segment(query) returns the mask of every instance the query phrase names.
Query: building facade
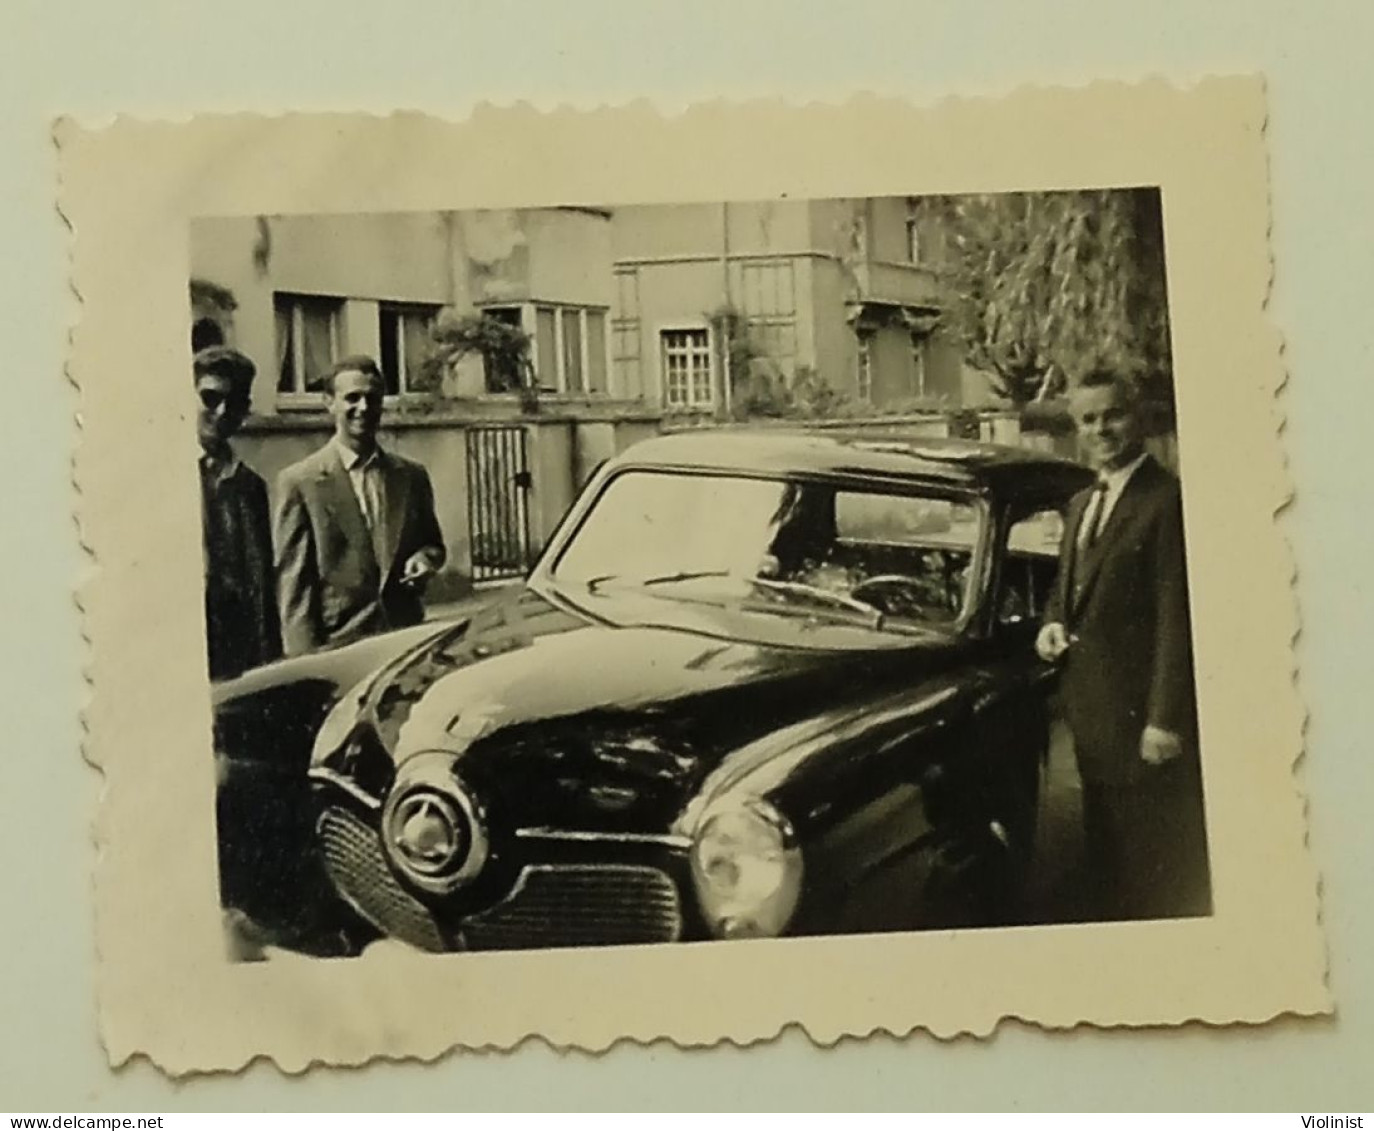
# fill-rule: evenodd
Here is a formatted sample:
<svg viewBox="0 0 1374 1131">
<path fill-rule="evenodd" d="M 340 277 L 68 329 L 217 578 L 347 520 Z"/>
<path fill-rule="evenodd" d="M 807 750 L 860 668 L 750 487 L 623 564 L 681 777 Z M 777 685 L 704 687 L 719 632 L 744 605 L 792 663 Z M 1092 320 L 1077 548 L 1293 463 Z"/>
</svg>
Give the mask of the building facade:
<svg viewBox="0 0 1374 1131">
<path fill-rule="evenodd" d="M 378 360 L 386 376 L 388 395 L 399 403 L 416 396 L 467 399 L 484 397 L 498 385 L 479 356 L 463 359 L 434 384 L 423 371 L 432 328 L 445 311 L 460 315 L 481 312 L 524 327 L 531 336 L 534 367 L 544 391 L 554 396 L 607 393 L 606 348 L 613 289 L 609 212 L 594 210 L 540 210 L 231 218 L 196 221 L 192 242 L 193 336 L 219 333 L 254 359 L 260 371 L 253 399 L 259 414 L 317 408 L 322 377 L 337 358 L 362 352 Z M 213 300 L 227 293 L 235 302 L 231 312 Z"/>
<path fill-rule="evenodd" d="M 615 387 L 670 411 L 697 411 L 735 417 L 744 398 L 791 387 L 800 376 L 846 399 L 884 407 L 915 399 L 958 405 L 964 396 L 961 352 L 937 334 L 942 306 L 939 260 L 943 243 L 937 223 L 906 198 L 616 207 L 612 224 L 616 282 L 611 346 Z M 743 349 L 721 340 L 725 334 L 746 338 Z"/>
<path fill-rule="evenodd" d="M 801 388 L 879 411 L 917 403 L 952 408 L 968 403 L 967 378 L 959 351 L 942 336 L 941 229 L 907 198 L 726 204 L 214 218 L 195 221 L 191 235 L 191 342 L 197 347 L 223 341 L 245 351 L 257 364 L 252 416 L 238 446 L 271 484 L 280 470 L 326 440 L 329 426 L 321 395 L 325 375 L 336 360 L 360 352 L 378 360 L 386 379 L 385 442 L 430 467 L 458 590 L 474 577 L 496 579 L 522 573 L 596 464 L 675 416 L 706 422 L 774 412 Z M 529 342 L 527 375 L 500 371 L 504 362 L 475 352 L 440 366 L 431 361 L 435 325 L 478 314 L 521 328 Z M 532 414 L 528 386 L 536 385 L 539 411 Z"/>
<path fill-rule="evenodd" d="M 261 372 L 254 400 L 260 414 L 316 408 L 322 375 L 339 356 L 362 352 L 379 359 L 396 405 L 413 396 L 498 402 L 512 384 L 480 357 L 466 357 L 435 381 L 422 372 L 432 327 L 445 312 L 485 314 L 522 329 L 529 338 L 531 368 L 542 398 L 557 402 L 634 402 L 653 409 L 738 417 L 748 396 L 790 387 L 799 376 L 848 400 L 884 407 L 922 400 L 958 408 L 971 394 L 959 349 L 941 333 L 943 233 L 936 218 L 905 197 L 867 199 L 350 215 L 228 218 L 197 221 L 192 243 L 193 340 L 229 340 L 254 358 Z"/>
</svg>

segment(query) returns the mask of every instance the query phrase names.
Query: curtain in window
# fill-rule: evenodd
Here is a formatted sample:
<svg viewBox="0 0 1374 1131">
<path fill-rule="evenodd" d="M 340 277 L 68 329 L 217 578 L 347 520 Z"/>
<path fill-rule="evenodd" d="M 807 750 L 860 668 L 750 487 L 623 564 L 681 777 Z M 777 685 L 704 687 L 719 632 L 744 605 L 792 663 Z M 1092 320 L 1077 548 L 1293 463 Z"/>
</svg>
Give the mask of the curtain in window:
<svg viewBox="0 0 1374 1131">
<path fill-rule="evenodd" d="M 403 318 L 404 354 L 405 361 L 404 390 L 412 390 L 423 387 L 422 366 L 429 356 L 431 348 L 430 329 L 434 316 L 426 311 L 413 311 L 405 314 Z"/>
<path fill-rule="evenodd" d="M 598 310 L 587 310 L 586 315 L 587 353 L 588 368 L 587 373 L 587 388 L 589 392 L 600 393 L 607 391 L 606 368 L 606 344 L 605 313 Z"/>
<path fill-rule="evenodd" d="M 565 391 L 572 393 L 585 392 L 582 367 L 582 343 L 580 311 L 575 309 L 562 311 L 563 321 L 563 368 L 565 380 Z"/>
<path fill-rule="evenodd" d="M 535 364 L 538 383 L 543 391 L 554 392 L 558 389 L 559 360 L 557 350 L 555 311 L 551 308 L 541 307 L 536 310 L 535 345 Z"/>
<path fill-rule="evenodd" d="M 332 309 L 320 303 L 301 303 L 301 351 L 303 362 L 303 390 L 309 392 L 323 391 L 325 377 L 334 362 L 334 333 Z"/>
<path fill-rule="evenodd" d="M 294 350 L 292 336 L 292 315 L 290 303 L 278 301 L 275 306 L 276 346 L 278 380 L 277 384 L 278 392 L 287 393 L 296 392 L 296 379 L 294 363 Z"/>
</svg>

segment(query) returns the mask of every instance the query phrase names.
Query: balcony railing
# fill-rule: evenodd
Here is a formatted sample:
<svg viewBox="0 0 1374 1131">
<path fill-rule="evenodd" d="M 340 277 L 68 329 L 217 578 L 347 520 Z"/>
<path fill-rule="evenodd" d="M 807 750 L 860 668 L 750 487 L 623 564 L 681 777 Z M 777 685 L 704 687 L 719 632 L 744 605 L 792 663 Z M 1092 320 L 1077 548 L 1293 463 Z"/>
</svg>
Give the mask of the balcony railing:
<svg viewBox="0 0 1374 1131">
<path fill-rule="evenodd" d="M 855 272 L 859 293 L 857 298 L 861 302 L 938 311 L 942 305 L 938 278 L 932 269 L 912 264 L 883 262 L 869 260 L 859 264 Z"/>
</svg>

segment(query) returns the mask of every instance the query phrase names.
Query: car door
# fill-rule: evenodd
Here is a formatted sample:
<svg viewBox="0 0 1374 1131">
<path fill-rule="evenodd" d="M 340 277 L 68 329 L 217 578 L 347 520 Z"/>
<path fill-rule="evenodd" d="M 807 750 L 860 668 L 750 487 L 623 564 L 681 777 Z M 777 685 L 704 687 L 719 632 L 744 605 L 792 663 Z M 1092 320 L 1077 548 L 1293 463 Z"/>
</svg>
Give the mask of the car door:
<svg viewBox="0 0 1374 1131">
<path fill-rule="evenodd" d="M 1050 702 L 1058 672 L 1036 656 L 1035 641 L 1055 580 L 1064 525 L 1063 503 L 1054 500 L 1029 502 L 1006 509 L 999 524 L 992 592 L 977 670 L 978 689 L 972 709 L 970 747 L 977 755 L 968 762 L 965 786 L 966 810 L 988 825 L 993 835 L 1013 857 L 1027 859 L 1034 848 L 1040 782 L 1047 757 L 1051 717 Z"/>
</svg>

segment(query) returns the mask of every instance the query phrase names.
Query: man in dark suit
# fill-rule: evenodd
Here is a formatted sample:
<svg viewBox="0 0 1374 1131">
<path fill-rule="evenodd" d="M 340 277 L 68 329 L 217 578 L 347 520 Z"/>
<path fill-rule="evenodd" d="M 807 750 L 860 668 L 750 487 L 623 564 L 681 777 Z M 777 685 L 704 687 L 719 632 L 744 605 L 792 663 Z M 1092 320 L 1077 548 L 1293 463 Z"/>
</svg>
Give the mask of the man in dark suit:
<svg viewBox="0 0 1374 1131">
<path fill-rule="evenodd" d="M 436 515 L 430 479 L 423 467 L 377 446 L 384 387 L 381 372 L 371 358 L 356 355 L 339 362 L 330 374 L 325 404 L 335 424 L 334 436 L 319 451 L 281 472 L 276 526 L 277 560 L 282 625 L 287 653 L 293 655 L 423 620 L 424 586 L 445 560 L 445 547 Z"/>
<path fill-rule="evenodd" d="M 1065 525 L 1058 579 L 1035 647 L 1043 659 L 1062 663 L 1061 695 L 1082 781 L 1086 851 L 1097 911 L 1106 919 L 1208 915 L 1210 908 L 1180 487 L 1177 480 L 1145 451 L 1141 412 L 1134 386 L 1110 373 L 1091 373 L 1070 393 L 1070 404 L 1086 458 L 1099 471 L 1098 483 L 1072 500 Z"/>
<path fill-rule="evenodd" d="M 197 424 L 201 453 L 199 463 L 202 505 L 206 628 L 210 678 L 225 679 L 281 656 L 267 491 L 263 480 L 239 460 L 228 442 L 247 418 L 255 367 L 248 357 L 234 349 L 218 345 L 196 353 L 192 366 L 198 403 Z"/>
</svg>

